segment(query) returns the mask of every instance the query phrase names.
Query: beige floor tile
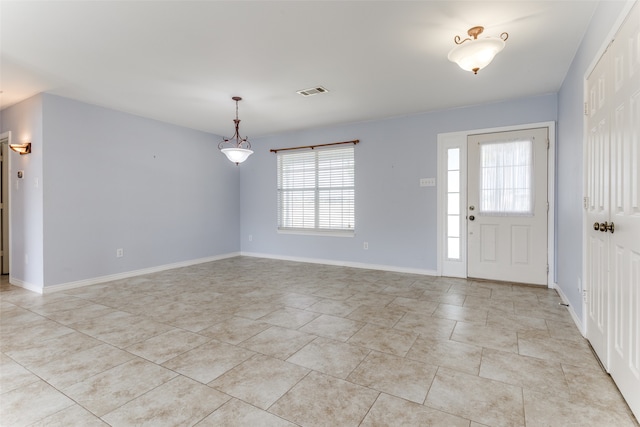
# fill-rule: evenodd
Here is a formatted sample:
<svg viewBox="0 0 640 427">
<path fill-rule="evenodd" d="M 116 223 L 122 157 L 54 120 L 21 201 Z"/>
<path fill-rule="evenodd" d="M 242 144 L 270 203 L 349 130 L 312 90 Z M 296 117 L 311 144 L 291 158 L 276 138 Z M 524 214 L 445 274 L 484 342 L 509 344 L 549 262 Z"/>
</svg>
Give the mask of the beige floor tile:
<svg viewBox="0 0 640 427">
<path fill-rule="evenodd" d="M 257 355 L 242 363 L 210 383 L 209 386 L 263 409 L 267 409 L 293 386 L 308 374 L 309 370 L 294 364 L 271 357 L 262 355 Z"/>
<path fill-rule="evenodd" d="M 214 325 L 231 317 L 233 315 L 229 312 L 218 312 L 206 310 L 198 310 L 195 306 L 182 303 L 171 303 L 153 309 L 151 317 L 156 321 L 168 324 L 177 328 L 185 329 L 192 332 L 198 332 Z"/>
<path fill-rule="evenodd" d="M 194 425 L 229 400 L 229 397 L 207 386 L 182 376 L 178 376 L 170 381 L 131 401 L 102 417 L 109 425 L 130 426 L 171 427 L 181 425 Z"/>
<path fill-rule="evenodd" d="M 626 412 L 626 403 L 612 379 L 608 374 L 601 370 L 583 368 L 564 364 L 562 368 L 565 377 L 573 399 L 588 404 L 598 406 L 604 409 L 610 409 L 619 412 Z"/>
<path fill-rule="evenodd" d="M 337 286 L 333 286 L 329 285 L 321 288 L 314 292 L 314 296 L 336 300 L 346 300 L 354 295 L 356 292 L 345 287 Z"/>
<path fill-rule="evenodd" d="M 2 329 L 0 329 L 0 343 L 2 351 L 6 353 L 15 350 L 29 348 L 31 345 L 76 332 L 72 329 L 68 328 L 48 319 L 42 317 L 33 323 L 24 324 L 11 322 L 8 326 L 3 320 Z"/>
<path fill-rule="evenodd" d="M 191 332 L 178 329 L 174 329 L 164 333 L 160 334 L 141 342 L 128 347 L 125 350 L 155 363 L 160 364 L 203 344 L 211 340 L 211 338 Z"/>
<path fill-rule="evenodd" d="M 295 425 L 277 416 L 248 404 L 237 399 L 232 399 L 226 403 L 198 424 L 197 427 L 226 427 L 249 426 L 272 427 L 295 427 Z"/>
<path fill-rule="evenodd" d="M 431 315 L 438 307 L 439 303 L 433 301 L 422 299 L 401 297 L 397 297 L 387 306 L 390 308 L 396 308 L 405 311 L 409 311 L 418 313 Z"/>
<path fill-rule="evenodd" d="M 356 302 L 340 301 L 328 299 L 320 301 L 307 308 L 306 310 L 321 313 L 331 315 L 346 317 L 361 305 Z"/>
<path fill-rule="evenodd" d="M 500 311 L 496 311 L 493 309 L 489 309 L 487 321 L 487 326 L 492 327 L 517 331 L 536 330 L 547 330 L 547 325 L 544 319 L 516 315 L 514 314 L 508 314 Z"/>
<path fill-rule="evenodd" d="M 260 318 L 281 308 L 282 308 L 282 304 L 269 302 L 259 302 L 257 303 L 249 304 L 240 308 L 233 313 L 234 316 L 246 318 L 253 320 L 256 320 Z"/>
<path fill-rule="evenodd" d="M 268 314 L 258 319 L 259 322 L 263 322 L 289 329 L 297 329 L 305 325 L 319 316 L 319 314 L 317 313 L 289 307 L 284 307 Z"/>
<path fill-rule="evenodd" d="M 24 346 L 19 349 L 6 352 L 11 358 L 27 368 L 34 366 L 45 364 L 57 359 L 63 359 L 78 352 L 86 350 L 103 344 L 102 342 L 81 333 L 74 331 L 71 333 L 39 342 L 35 342 L 28 346 Z"/>
<path fill-rule="evenodd" d="M 72 310 L 61 311 L 57 311 L 53 313 L 47 314 L 48 318 L 66 326 L 79 322 L 83 320 L 102 316 L 117 311 L 116 309 L 100 304 L 91 303 Z"/>
<path fill-rule="evenodd" d="M 363 361 L 370 351 L 364 348 L 325 338 L 317 338 L 290 357 L 286 361 L 339 378 L 344 379 Z"/>
<path fill-rule="evenodd" d="M 343 427 L 358 426 L 364 418 L 378 396 L 378 392 L 329 376 L 315 372 L 312 372 L 269 408 L 270 412 L 301 426 L 322 426 L 333 427 L 338 425 Z"/>
<path fill-rule="evenodd" d="M 0 423 L 73 426 L 110 424 L 119 425 L 215 425 L 357 425 L 366 416 L 363 425 L 468 425 L 475 427 L 502 425 L 630 425 L 631 413 L 607 375 L 603 373 L 556 292 L 547 288 L 243 257 L 236 257 L 39 296 L 11 285 L 0 276 Z M 74 391 L 78 400 L 99 412 L 115 408 L 102 419 L 53 389 Z M 430 383 L 416 367 L 426 365 L 439 369 Z M 217 383 L 240 397 L 233 397 L 211 387 Z M 170 368 L 175 377 L 159 385 Z M 427 389 L 424 405 L 395 396 L 419 401 Z M 280 326 L 254 320 L 263 317 Z"/>
<path fill-rule="evenodd" d="M 284 305 L 286 307 L 296 308 L 301 309 L 305 309 L 314 304 L 322 300 L 321 298 L 303 294 L 291 292 L 287 292 L 276 298 L 272 300 L 272 302 Z"/>
<path fill-rule="evenodd" d="M 272 327 L 248 339 L 239 345 L 250 350 L 281 359 L 286 359 L 296 352 L 305 345 L 312 341 L 316 336 L 302 332 L 276 326 Z"/>
<path fill-rule="evenodd" d="M 163 366 L 180 373 L 190 378 L 205 384 L 210 382 L 234 367 L 253 356 L 255 352 L 218 341 L 211 341 L 202 345 L 163 363 Z"/>
<path fill-rule="evenodd" d="M 547 325 L 550 337 L 563 340 L 569 340 L 583 343 L 585 339 L 581 334 L 575 324 L 573 324 L 551 320 L 546 320 Z"/>
<path fill-rule="evenodd" d="M 0 413 L 0 418 L 3 426 L 9 426 L 16 427 L 29 425 L 73 405 L 75 403 L 66 396 L 43 381 L 38 381 L 2 394 L 1 398 Z"/>
<path fill-rule="evenodd" d="M 468 419 L 481 423 L 493 426 L 525 426 L 522 392 L 522 388 L 444 368 L 439 368 L 426 399 L 425 405 Z"/>
<path fill-rule="evenodd" d="M 569 388 L 560 363 L 491 349 L 485 348 L 483 352 L 482 361 L 480 369 L 480 376 L 521 387 L 555 395 L 560 398 L 569 396 Z"/>
<path fill-rule="evenodd" d="M 588 346 L 585 342 L 539 337 L 524 337 L 519 334 L 518 343 L 519 354 L 559 362 L 565 364 L 600 370 L 599 365 Z"/>
<path fill-rule="evenodd" d="M 527 427 L 556 427 L 575 426 L 632 427 L 637 426 L 629 414 L 606 410 L 599 406 L 592 405 L 591 403 L 574 400 L 558 399 L 555 395 L 524 389 L 524 404 L 527 421 Z"/>
<path fill-rule="evenodd" d="M 350 287 L 350 289 L 355 290 L 357 289 L 357 293 L 356 293 L 345 301 L 355 304 L 359 306 L 380 307 L 384 307 L 393 301 L 396 297 L 393 295 L 387 295 L 380 293 L 382 289 L 386 288 L 386 286 L 382 285 L 380 290 L 378 293 L 372 292 L 363 292 L 362 290 L 355 287 Z M 374 286 L 373 284 L 370 286 Z"/>
<path fill-rule="evenodd" d="M 382 393 L 378 398 L 370 410 L 360 426 L 365 427 L 411 426 L 436 426 L 459 427 L 468 427 L 470 421 L 429 407 Z"/>
<path fill-rule="evenodd" d="M 75 404 L 51 415 L 46 417 L 35 423 L 30 425 L 30 427 L 68 427 L 72 426 L 93 427 L 107 427 L 108 425 L 91 413 L 79 405 Z"/>
<path fill-rule="evenodd" d="M 105 342 L 120 348 L 124 348 L 175 328 L 168 325 L 156 322 L 146 317 L 133 315 L 128 313 L 119 311 L 102 316 L 78 322 L 70 325 L 70 327 Z"/>
<path fill-rule="evenodd" d="M 366 358 L 347 378 L 351 382 L 389 394 L 403 399 L 422 404 L 430 387 L 437 370 L 435 366 L 409 359 L 382 353 L 372 352 Z"/>
<path fill-rule="evenodd" d="M 2 394 L 29 384 L 40 381 L 40 378 L 23 367 L 4 354 L 0 353 L 0 394 Z"/>
<path fill-rule="evenodd" d="M 59 360 L 52 360 L 41 365 L 35 365 L 29 368 L 36 374 L 58 389 L 63 389 L 99 373 L 126 362 L 136 356 L 107 344 L 103 344 L 72 354 L 70 354 Z"/>
<path fill-rule="evenodd" d="M 491 289 L 485 287 L 479 286 L 471 286 L 466 283 L 461 284 L 453 284 L 448 291 L 449 293 L 460 294 L 471 296 L 477 296 L 481 297 L 490 298 L 491 296 Z"/>
<path fill-rule="evenodd" d="M 462 322 L 458 322 L 451 337 L 452 340 L 468 344 L 510 352 L 517 353 L 518 349 L 518 336 L 515 331 Z"/>
<path fill-rule="evenodd" d="M 46 317 L 51 314 L 62 311 L 73 310 L 79 309 L 84 306 L 93 304 L 90 301 L 79 298 L 69 296 L 69 297 L 62 299 L 49 303 L 43 304 L 36 307 L 31 308 L 31 311 L 37 313 Z"/>
<path fill-rule="evenodd" d="M 349 339 L 348 343 L 378 351 L 397 355 L 402 357 L 406 355 L 418 336 L 417 334 L 405 331 L 382 327 L 372 324 L 367 324 Z"/>
<path fill-rule="evenodd" d="M 174 372 L 140 358 L 136 358 L 63 389 L 65 394 L 97 416 L 102 416 L 135 398 L 179 375 Z"/>
<path fill-rule="evenodd" d="M 241 317 L 233 317 L 226 320 L 199 332 L 199 334 L 205 335 L 230 344 L 238 344 L 246 340 L 271 327 L 271 324 L 256 321 Z"/>
<path fill-rule="evenodd" d="M 399 308 L 380 307 L 360 306 L 346 317 L 350 319 L 377 325 L 384 327 L 391 328 L 403 317 L 406 312 L 407 311 Z"/>
<path fill-rule="evenodd" d="M 450 340 L 437 340 L 420 336 L 413 345 L 405 357 L 432 365 L 445 367 L 477 375 L 479 371 L 482 357 L 482 348 L 477 346 L 457 342 Z"/>
<path fill-rule="evenodd" d="M 396 324 L 393 328 L 410 332 L 419 333 L 422 337 L 437 339 L 449 340 L 457 321 L 433 317 L 427 314 L 424 314 L 412 312 L 407 312 Z"/>
<path fill-rule="evenodd" d="M 329 315 L 321 315 L 299 329 L 302 333 L 303 332 L 340 341 L 346 341 L 363 327 L 366 323 Z"/>
<path fill-rule="evenodd" d="M 440 304 L 437 309 L 433 312 L 433 316 L 457 321 L 461 322 L 474 323 L 485 325 L 488 315 L 488 310 L 486 309 L 472 308 L 448 304 Z"/>
</svg>

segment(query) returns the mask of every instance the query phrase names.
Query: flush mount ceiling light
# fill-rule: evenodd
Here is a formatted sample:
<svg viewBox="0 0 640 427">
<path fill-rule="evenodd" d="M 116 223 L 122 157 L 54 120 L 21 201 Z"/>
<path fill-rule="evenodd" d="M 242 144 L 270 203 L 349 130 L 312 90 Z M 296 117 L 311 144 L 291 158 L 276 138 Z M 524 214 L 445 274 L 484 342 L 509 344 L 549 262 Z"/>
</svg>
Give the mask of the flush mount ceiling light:
<svg viewBox="0 0 640 427">
<path fill-rule="evenodd" d="M 235 132 L 233 136 L 229 138 L 224 138 L 218 145 L 218 147 L 222 153 L 224 153 L 229 160 L 237 165 L 245 161 L 254 152 L 250 149 L 251 145 L 247 138 L 242 138 L 239 133 L 239 125 L 240 121 L 238 118 L 238 102 L 242 100 L 242 98 L 237 96 L 231 97 L 236 103 L 236 118 L 234 119 L 235 127 Z"/>
<path fill-rule="evenodd" d="M 9 146 L 13 151 L 17 152 L 21 155 L 27 154 L 31 153 L 31 142 L 28 142 L 24 143 L 15 143 L 9 144 Z"/>
<path fill-rule="evenodd" d="M 505 46 L 505 41 L 509 38 L 508 33 L 504 32 L 498 37 L 491 36 L 478 39 L 478 36 L 484 31 L 484 27 L 480 26 L 476 26 L 468 30 L 469 38 L 462 39 L 456 35 L 453 41 L 458 45 L 449 52 L 448 57 L 449 61 L 456 62 L 463 70 L 472 71 L 475 75 L 481 69 L 487 66 L 493 59 Z"/>
</svg>

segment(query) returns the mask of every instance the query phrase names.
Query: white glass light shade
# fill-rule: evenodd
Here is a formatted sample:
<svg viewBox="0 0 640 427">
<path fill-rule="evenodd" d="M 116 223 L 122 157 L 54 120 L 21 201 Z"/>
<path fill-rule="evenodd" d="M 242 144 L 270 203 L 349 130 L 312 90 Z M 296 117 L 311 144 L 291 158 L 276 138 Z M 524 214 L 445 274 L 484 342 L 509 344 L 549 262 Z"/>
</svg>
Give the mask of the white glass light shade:
<svg viewBox="0 0 640 427">
<path fill-rule="evenodd" d="M 219 151 L 225 154 L 230 161 L 237 164 L 244 162 L 253 152 L 253 151 L 249 149 L 237 148 L 224 148 Z"/>
<path fill-rule="evenodd" d="M 503 50 L 505 43 L 501 38 L 493 37 L 489 37 L 480 39 L 469 40 L 453 48 L 448 55 L 449 60 L 458 64 L 462 69 L 476 73 L 479 70 L 485 67 L 492 61 L 496 54 Z"/>
</svg>

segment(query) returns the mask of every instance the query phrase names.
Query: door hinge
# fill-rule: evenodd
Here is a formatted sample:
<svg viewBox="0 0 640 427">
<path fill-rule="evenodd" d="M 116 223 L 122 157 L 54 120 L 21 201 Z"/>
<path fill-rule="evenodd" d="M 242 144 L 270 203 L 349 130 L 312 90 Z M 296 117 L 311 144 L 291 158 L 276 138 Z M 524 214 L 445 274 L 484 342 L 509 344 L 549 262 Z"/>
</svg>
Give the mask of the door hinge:
<svg viewBox="0 0 640 427">
<path fill-rule="evenodd" d="M 546 267 L 546 272 L 548 275 L 549 271 L 549 264 L 547 264 Z"/>
<path fill-rule="evenodd" d="M 546 203 L 547 212 L 549 212 L 550 206 L 549 202 Z"/>
<path fill-rule="evenodd" d="M 547 139 L 547 148 L 549 151 L 550 147 L 550 141 L 551 140 Z"/>
<path fill-rule="evenodd" d="M 586 289 L 583 289 L 582 295 L 583 297 L 583 302 L 586 303 L 588 302 L 588 293 Z"/>
<path fill-rule="evenodd" d="M 584 115 L 587 116 L 588 116 L 589 111 L 588 107 L 588 103 L 586 102 L 584 102 Z"/>
<path fill-rule="evenodd" d="M 587 196 L 586 195 L 583 199 L 583 203 L 584 209 L 588 209 L 589 205 L 589 197 Z"/>
</svg>

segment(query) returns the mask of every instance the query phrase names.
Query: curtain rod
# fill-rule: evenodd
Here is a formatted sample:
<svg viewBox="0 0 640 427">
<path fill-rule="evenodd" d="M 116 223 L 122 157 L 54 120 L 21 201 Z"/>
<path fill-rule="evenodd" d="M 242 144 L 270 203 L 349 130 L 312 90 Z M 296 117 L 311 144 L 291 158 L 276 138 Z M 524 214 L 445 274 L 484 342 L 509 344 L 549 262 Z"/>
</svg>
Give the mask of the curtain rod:
<svg viewBox="0 0 640 427">
<path fill-rule="evenodd" d="M 276 153 L 279 151 L 297 150 L 302 149 L 313 149 L 319 147 L 331 146 L 335 145 L 348 144 L 354 144 L 354 145 L 359 143 L 359 140 L 354 140 L 350 141 L 347 141 L 331 143 L 314 145 L 294 147 L 287 148 L 271 149 L 270 152 L 272 152 Z"/>
</svg>

